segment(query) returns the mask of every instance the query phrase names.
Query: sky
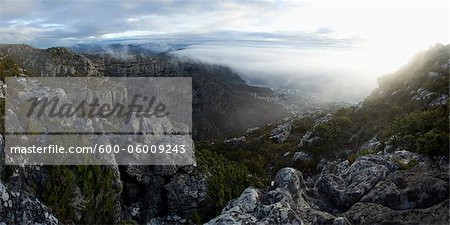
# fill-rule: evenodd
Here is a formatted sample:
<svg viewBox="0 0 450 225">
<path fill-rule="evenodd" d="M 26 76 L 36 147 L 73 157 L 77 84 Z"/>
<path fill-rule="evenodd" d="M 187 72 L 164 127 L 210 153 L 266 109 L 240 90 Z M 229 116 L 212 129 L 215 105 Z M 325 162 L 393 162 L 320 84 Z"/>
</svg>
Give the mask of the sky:
<svg viewBox="0 0 450 225">
<path fill-rule="evenodd" d="M 24 43 L 43 48 L 53 46 L 69 46 L 81 43 L 141 43 L 156 42 L 162 45 L 166 44 L 181 43 L 185 45 L 184 49 L 173 53 L 212 63 L 228 65 L 248 79 L 303 84 L 312 77 L 319 82 L 326 82 L 330 87 L 338 84 L 340 93 L 366 95 L 376 84 L 376 78 L 386 73 L 392 72 L 408 61 L 414 54 L 438 42 L 448 44 L 449 40 L 449 25 L 450 6 L 448 1 L 406 1 L 402 0 L 382 1 L 280 1 L 198 1 L 151 1 L 141 0 L 135 1 L 113 0 L 109 1 L 67 0 L 0 0 L 0 43 Z M 336 95 L 333 88 L 321 88 L 330 90 L 327 95 Z"/>
</svg>

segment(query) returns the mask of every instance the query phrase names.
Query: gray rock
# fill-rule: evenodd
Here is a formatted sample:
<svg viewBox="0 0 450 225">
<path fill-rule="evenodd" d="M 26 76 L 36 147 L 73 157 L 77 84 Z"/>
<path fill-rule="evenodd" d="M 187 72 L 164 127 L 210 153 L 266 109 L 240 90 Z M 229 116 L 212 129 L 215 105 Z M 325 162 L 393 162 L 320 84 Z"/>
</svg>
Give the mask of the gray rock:
<svg viewBox="0 0 450 225">
<path fill-rule="evenodd" d="M 389 165 L 389 162 L 385 162 L 385 160 L 379 159 L 382 163 L 362 157 L 359 157 L 354 163 L 347 168 L 337 171 L 337 174 L 323 174 L 317 179 L 316 186 L 317 190 L 329 198 L 335 204 L 338 209 L 344 210 L 350 207 L 354 204 L 365 194 L 369 191 L 380 181 L 386 177 L 386 175 L 390 173 L 390 169 L 385 165 Z"/>
<path fill-rule="evenodd" d="M 432 207 L 424 209 L 395 210 L 389 208 L 375 203 L 357 203 L 348 211 L 344 215 L 354 224 L 368 225 L 379 224 L 427 224 L 440 225 L 449 224 L 449 200 L 448 200 Z"/>
<path fill-rule="evenodd" d="M 237 137 L 225 140 L 224 143 L 226 144 L 237 145 L 241 145 L 245 143 L 246 141 L 246 140 L 245 136 L 240 136 L 242 137 Z"/>
<path fill-rule="evenodd" d="M 368 151 L 373 151 L 377 149 L 381 144 L 377 139 L 377 138 L 375 135 L 374 137 L 367 142 L 366 142 L 360 147 L 359 151 L 370 150 Z"/>
<path fill-rule="evenodd" d="M 206 198 L 207 194 L 207 184 L 208 186 L 207 177 L 205 174 L 197 173 L 188 174 L 184 173 L 180 173 L 175 175 L 169 183 L 164 186 L 167 191 L 167 204 L 169 215 L 175 213 L 181 216 L 188 217 L 192 214 L 192 211 L 198 208 L 202 205 Z"/>
<path fill-rule="evenodd" d="M 347 218 L 345 217 L 340 217 L 336 218 L 333 222 L 333 225 L 349 225 L 351 224 Z"/>
<path fill-rule="evenodd" d="M 289 123 L 285 123 L 279 125 L 271 131 L 269 139 L 277 143 L 284 143 L 284 141 L 286 141 L 290 134 L 290 132 L 292 128 L 290 124 Z"/>
<path fill-rule="evenodd" d="M 449 96 L 447 95 L 441 95 L 443 94 L 440 95 L 432 100 L 429 104 L 431 106 L 443 105 L 447 103 L 446 102 Z"/>
<path fill-rule="evenodd" d="M 436 72 L 430 72 L 427 74 L 430 79 L 433 80 L 437 80 L 441 78 L 442 76 L 440 73 Z"/>
<path fill-rule="evenodd" d="M 444 158 L 435 160 L 447 170 L 438 170 L 428 157 L 406 151 L 397 151 L 390 153 L 371 154 L 358 157 L 351 165 L 348 160 L 342 161 L 331 161 L 321 160 L 318 167 L 321 172 L 316 176 L 308 177 L 308 180 L 316 180 L 314 187 L 304 181 L 301 173 L 291 168 L 284 168 L 279 171 L 271 186 L 264 190 L 249 187 L 242 193 L 240 197 L 229 202 L 220 215 L 207 223 L 210 224 L 343 224 L 347 225 L 354 224 L 448 224 L 449 196 L 448 159 Z M 400 170 L 400 164 L 411 162 L 415 159 L 418 164 L 409 170 Z"/>
<path fill-rule="evenodd" d="M 9 190 L 3 183 L 4 182 L 0 181 L 0 223 L 9 224 L 21 224 L 25 225 L 32 224 L 59 224 L 58 219 L 51 214 L 50 210 L 37 199 L 23 191 L 17 192 Z"/>
<path fill-rule="evenodd" d="M 306 201 L 304 189 L 305 187 L 302 175 L 299 171 L 291 168 L 283 168 L 278 173 L 275 179 L 274 185 L 266 191 L 264 191 L 250 187 L 245 190 L 239 198 L 232 201 L 223 209 L 222 214 L 208 222 L 209 225 L 216 224 L 332 224 L 336 217 L 331 214 L 313 209 Z"/>
<path fill-rule="evenodd" d="M 311 156 L 308 154 L 302 151 L 298 152 L 295 152 L 292 158 L 293 161 L 303 161 L 311 159 Z"/>
<path fill-rule="evenodd" d="M 428 99 L 435 93 L 433 93 L 426 89 L 422 88 L 419 88 L 416 90 L 416 94 L 410 99 L 418 101 Z"/>
<path fill-rule="evenodd" d="M 449 191 L 448 178 L 445 173 L 440 174 L 435 172 L 416 170 L 408 170 L 406 171 L 397 171 L 391 174 L 383 181 L 379 183 L 366 195 L 361 200 L 361 202 L 373 202 L 390 208 L 399 210 L 421 208 L 427 208 L 442 202 L 448 199 Z M 444 180 L 443 181 L 443 177 L 448 179 Z"/>
</svg>

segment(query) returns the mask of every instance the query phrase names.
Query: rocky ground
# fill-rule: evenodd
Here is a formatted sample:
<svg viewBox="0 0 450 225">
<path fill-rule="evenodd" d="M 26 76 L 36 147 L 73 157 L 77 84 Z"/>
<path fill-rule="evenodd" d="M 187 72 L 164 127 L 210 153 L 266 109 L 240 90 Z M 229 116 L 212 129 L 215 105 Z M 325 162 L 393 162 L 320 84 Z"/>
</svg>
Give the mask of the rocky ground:
<svg viewBox="0 0 450 225">
<path fill-rule="evenodd" d="M 219 216 L 211 220 L 208 224 L 332 224 L 336 225 L 353 224 L 449 224 L 449 191 L 448 164 L 444 161 L 436 164 L 428 157 L 405 151 L 398 151 L 393 153 L 385 153 L 381 152 L 372 155 L 360 156 L 352 163 L 347 160 L 340 162 L 323 160 L 320 164 L 321 170 L 320 174 L 305 180 L 301 172 L 292 168 L 283 168 L 278 172 L 272 186 L 262 190 L 250 187 L 243 192 L 240 197 L 228 203 Z M 404 166 L 412 162 L 418 162 L 411 168 L 405 169 Z"/>
<path fill-rule="evenodd" d="M 354 162 L 344 161 L 322 161 L 319 165 L 321 172 L 316 176 L 305 179 L 300 171 L 292 168 L 283 168 L 277 174 L 271 186 L 265 189 L 249 187 L 236 199 L 230 201 L 219 216 L 211 220 L 206 224 L 449 224 L 449 182 L 447 161 L 442 158 L 433 158 L 405 151 L 397 151 L 393 153 L 380 152 L 372 155 L 359 156 Z M 134 198 L 138 201 L 131 206 L 130 211 L 134 217 L 146 216 L 149 224 L 181 224 L 190 222 L 183 218 L 183 210 L 189 212 L 189 208 L 195 208 L 205 196 L 206 190 L 205 182 L 206 178 L 202 175 L 193 175 L 191 171 L 180 171 L 176 168 L 162 168 L 151 171 L 141 171 L 143 167 L 127 167 L 127 175 L 139 180 L 141 186 L 153 191 L 144 191 L 148 196 L 139 196 L 141 191 L 138 184 L 125 181 L 126 192 L 135 194 L 128 199 Z M 58 224 L 58 220 L 51 214 L 47 207 L 34 197 L 15 187 L 13 182 L 5 186 L 2 181 L 0 185 L 0 207 L 1 221 L 5 224 L 26 224 L 31 223 Z M 174 216 L 158 217 L 150 217 L 160 210 L 156 204 L 153 208 L 145 207 L 145 201 L 161 197 L 155 190 L 164 186 L 168 189 L 168 209 Z M 164 185 L 164 176 L 176 176 L 172 181 Z M 413 165 L 409 169 L 404 165 Z M 156 193 L 149 197 L 148 193 Z"/>
</svg>

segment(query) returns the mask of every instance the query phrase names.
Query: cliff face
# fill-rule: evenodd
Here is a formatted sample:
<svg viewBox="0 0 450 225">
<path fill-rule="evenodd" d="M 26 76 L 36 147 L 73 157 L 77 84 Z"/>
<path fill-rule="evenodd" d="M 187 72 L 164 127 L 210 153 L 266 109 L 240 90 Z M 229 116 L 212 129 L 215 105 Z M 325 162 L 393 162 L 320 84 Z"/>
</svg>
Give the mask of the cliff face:
<svg viewBox="0 0 450 225">
<path fill-rule="evenodd" d="M 0 45 L 0 54 L 16 62 L 21 67 L 25 69 L 34 76 L 58 77 L 71 76 L 94 76 L 99 75 L 94 65 L 90 60 L 83 56 L 75 53 L 67 49 L 58 47 L 46 49 L 36 49 L 27 45 Z"/>
<path fill-rule="evenodd" d="M 36 49 L 26 45 L 0 45 L 0 54 L 13 60 L 21 67 L 25 69 L 33 76 L 49 76 L 53 77 L 66 76 L 105 76 L 128 77 L 193 77 L 193 132 L 195 138 L 208 138 L 221 137 L 243 133 L 246 129 L 262 125 L 289 116 L 288 112 L 280 106 L 261 99 L 257 99 L 252 95 L 257 94 L 262 96 L 272 94 L 269 89 L 248 86 L 239 76 L 226 67 L 208 65 L 197 62 L 182 60 L 169 56 L 138 56 L 117 58 L 109 55 L 81 55 L 64 48 L 51 48 L 44 50 Z"/>
<path fill-rule="evenodd" d="M 272 94 L 269 89 L 249 86 L 235 73 L 228 68 L 221 66 L 209 65 L 183 59 L 179 59 L 168 56 L 163 56 L 143 57 L 137 56 L 127 59 L 114 58 L 107 55 L 87 55 L 97 67 L 99 72 L 102 76 L 155 77 L 192 77 L 193 85 L 193 110 L 194 136 L 201 138 L 221 137 L 225 136 L 241 134 L 248 128 L 260 126 L 285 117 L 290 115 L 282 107 L 264 100 L 255 98 L 255 94 L 266 96 Z"/>
</svg>

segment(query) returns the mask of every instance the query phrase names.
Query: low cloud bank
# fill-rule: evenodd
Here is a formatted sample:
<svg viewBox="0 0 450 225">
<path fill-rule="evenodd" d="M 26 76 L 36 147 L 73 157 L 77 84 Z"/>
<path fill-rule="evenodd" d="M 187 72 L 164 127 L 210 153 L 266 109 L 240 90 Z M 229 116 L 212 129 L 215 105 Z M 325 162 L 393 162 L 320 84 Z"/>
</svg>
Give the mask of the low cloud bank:
<svg viewBox="0 0 450 225">
<path fill-rule="evenodd" d="M 367 96 L 376 86 L 376 78 L 381 75 L 381 71 L 376 69 L 373 63 L 364 58 L 364 52 L 354 48 L 310 48 L 306 47 L 300 48 L 293 48 L 288 46 L 258 45 L 247 44 L 249 45 L 215 44 L 194 45 L 182 50 L 176 51 L 175 55 L 187 56 L 204 62 L 229 66 L 240 74 L 245 79 L 252 83 L 277 88 L 300 89 L 316 95 L 324 100 L 357 102 Z"/>
</svg>

